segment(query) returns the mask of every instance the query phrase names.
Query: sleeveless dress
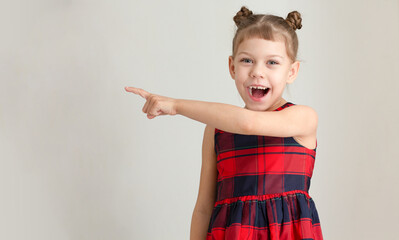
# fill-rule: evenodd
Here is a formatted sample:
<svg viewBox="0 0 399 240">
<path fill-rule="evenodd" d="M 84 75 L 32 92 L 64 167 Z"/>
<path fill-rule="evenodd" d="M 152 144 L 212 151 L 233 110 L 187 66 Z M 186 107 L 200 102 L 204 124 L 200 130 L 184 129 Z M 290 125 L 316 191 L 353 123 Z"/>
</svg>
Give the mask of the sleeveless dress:
<svg viewBox="0 0 399 240">
<path fill-rule="evenodd" d="M 293 137 L 276 137 L 252 135 L 244 135 L 225 132 L 219 129 L 215 129 L 215 150 L 217 158 L 217 197 L 210 220 L 206 240 L 213 240 L 225 239 L 230 240 L 295 240 L 322 240 L 323 238 L 318 213 L 314 201 L 308 194 L 315 161 L 316 148 L 309 149 L 296 142 Z M 273 111 L 278 111 L 295 104 L 287 102 Z"/>
</svg>

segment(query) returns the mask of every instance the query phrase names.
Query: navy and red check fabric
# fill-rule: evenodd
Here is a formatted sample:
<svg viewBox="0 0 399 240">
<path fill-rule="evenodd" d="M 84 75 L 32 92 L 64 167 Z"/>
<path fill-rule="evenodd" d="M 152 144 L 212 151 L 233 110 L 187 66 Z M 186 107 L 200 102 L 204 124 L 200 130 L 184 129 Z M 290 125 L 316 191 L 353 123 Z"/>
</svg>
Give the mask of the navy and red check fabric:
<svg viewBox="0 0 399 240">
<path fill-rule="evenodd" d="M 215 240 L 224 239 L 233 240 L 237 239 L 276 240 L 323 240 L 318 213 L 313 199 L 308 194 L 315 161 L 316 149 L 309 149 L 301 145 L 292 137 L 276 137 L 236 134 L 223 131 L 215 128 L 215 150 L 217 157 L 217 197 L 210 221 L 206 240 Z M 273 111 L 278 111 L 295 104 L 288 102 Z"/>
</svg>

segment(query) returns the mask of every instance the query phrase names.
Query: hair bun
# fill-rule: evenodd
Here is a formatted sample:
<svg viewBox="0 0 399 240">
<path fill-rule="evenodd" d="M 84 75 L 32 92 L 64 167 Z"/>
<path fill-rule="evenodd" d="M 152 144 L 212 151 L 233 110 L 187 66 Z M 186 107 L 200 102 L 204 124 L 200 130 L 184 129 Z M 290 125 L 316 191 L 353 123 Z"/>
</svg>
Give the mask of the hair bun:
<svg viewBox="0 0 399 240">
<path fill-rule="evenodd" d="M 236 24 L 237 27 L 245 20 L 250 16 L 253 15 L 253 12 L 249 10 L 249 9 L 244 6 L 242 6 L 240 10 L 241 11 L 238 11 L 236 15 L 233 19 Z"/>
<path fill-rule="evenodd" d="M 302 21 L 301 14 L 297 11 L 293 11 L 288 14 L 286 19 L 284 20 L 294 29 L 292 30 L 300 29 L 302 28 L 301 21 Z"/>
</svg>

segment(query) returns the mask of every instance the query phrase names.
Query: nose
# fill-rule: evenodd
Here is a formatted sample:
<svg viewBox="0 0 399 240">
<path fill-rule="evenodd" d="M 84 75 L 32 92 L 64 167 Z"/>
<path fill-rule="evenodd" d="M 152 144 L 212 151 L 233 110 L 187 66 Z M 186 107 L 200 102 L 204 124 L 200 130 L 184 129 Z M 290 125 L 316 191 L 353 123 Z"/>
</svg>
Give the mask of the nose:
<svg viewBox="0 0 399 240">
<path fill-rule="evenodd" d="M 250 72 L 250 76 L 254 78 L 263 78 L 264 76 L 264 72 L 263 67 L 262 65 L 258 63 L 258 64 L 253 65 L 253 66 Z"/>
</svg>

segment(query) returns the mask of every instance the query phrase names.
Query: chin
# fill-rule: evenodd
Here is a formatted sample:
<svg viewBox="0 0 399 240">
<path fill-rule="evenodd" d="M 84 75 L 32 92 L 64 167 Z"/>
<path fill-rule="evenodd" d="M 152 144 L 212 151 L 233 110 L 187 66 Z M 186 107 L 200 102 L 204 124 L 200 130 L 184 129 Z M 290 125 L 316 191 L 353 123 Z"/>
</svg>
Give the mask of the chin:
<svg viewBox="0 0 399 240">
<path fill-rule="evenodd" d="M 246 107 L 244 107 L 250 110 L 257 111 L 265 111 L 266 107 L 261 105 L 252 105 L 246 104 Z"/>
</svg>

